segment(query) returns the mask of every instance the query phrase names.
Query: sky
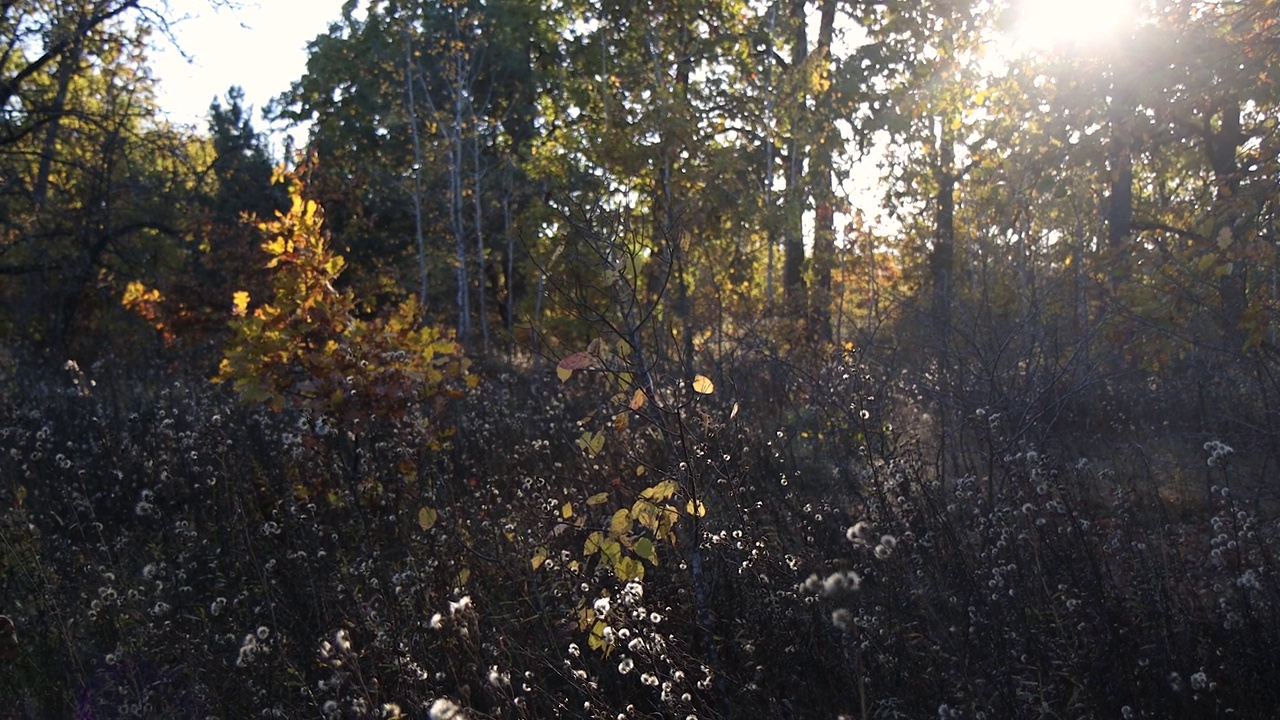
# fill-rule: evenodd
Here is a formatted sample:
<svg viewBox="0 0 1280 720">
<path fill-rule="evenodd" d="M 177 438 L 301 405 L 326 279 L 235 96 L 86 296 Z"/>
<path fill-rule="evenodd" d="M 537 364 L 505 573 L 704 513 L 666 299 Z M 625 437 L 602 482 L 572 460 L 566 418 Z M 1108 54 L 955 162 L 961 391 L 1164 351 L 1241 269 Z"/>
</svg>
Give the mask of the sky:
<svg viewBox="0 0 1280 720">
<path fill-rule="evenodd" d="M 152 70 L 160 82 L 158 101 L 173 122 L 204 127 L 209 106 L 215 98 L 222 99 L 232 84 L 244 88 L 247 103 L 254 108 L 253 119 L 256 129 L 265 130 L 267 125 L 261 118 L 261 111 L 273 97 L 288 89 L 305 71 L 307 43 L 327 30 L 329 24 L 339 18 L 342 0 L 238 0 L 239 7 L 213 9 L 209 0 L 167 0 L 173 18 L 183 18 L 172 27 L 179 47 L 190 59 L 189 63 L 171 43 L 161 39 L 152 55 Z"/>
</svg>

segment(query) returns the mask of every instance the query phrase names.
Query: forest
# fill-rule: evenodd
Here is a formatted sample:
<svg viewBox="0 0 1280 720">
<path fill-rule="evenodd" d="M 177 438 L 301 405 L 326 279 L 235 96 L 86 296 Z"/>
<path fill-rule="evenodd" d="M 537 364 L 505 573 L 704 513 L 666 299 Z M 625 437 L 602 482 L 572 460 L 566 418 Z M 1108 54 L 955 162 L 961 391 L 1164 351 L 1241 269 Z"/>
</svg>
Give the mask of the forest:
<svg viewBox="0 0 1280 720">
<path fill-rule="evenodd" d="M 1280 284 L 1280 0 L 650 0 L 355 0 L 307 47 L 306 72 L 262 109 L 227 87 L 200 128 L 170 122 L 158 100 L 150 57 L 181 19 L 166 0 L 0 0 L 0 718 L 966 718 L 1265 718 L 1280 701 Z M 294 128 L 306 142 L 275 144 L 267 128 Z"/>
</svg>

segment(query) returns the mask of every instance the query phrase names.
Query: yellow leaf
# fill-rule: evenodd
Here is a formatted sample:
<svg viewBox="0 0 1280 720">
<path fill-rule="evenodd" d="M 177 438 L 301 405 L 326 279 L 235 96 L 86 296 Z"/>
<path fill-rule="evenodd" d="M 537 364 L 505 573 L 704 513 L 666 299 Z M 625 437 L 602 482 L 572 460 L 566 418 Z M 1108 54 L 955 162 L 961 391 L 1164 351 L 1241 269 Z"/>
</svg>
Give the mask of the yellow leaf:
<svg viewBox="0 0 1280 720">
<path fill-rule="evenodd" d="M 149 302 L 155 303 L 161 301 L 162 295 L 158 289 L 148 289 L 143 283 L 136 281 L 132 281 L 127 284 L 125 292 L 122 298 L 122 304 L 127 307 L 138 305 L 142 303 Z"/>
<path fill-rule="evenodd" d="M 233 307 L 232 311 L 234 316 L 239 317 L 244 317 L 247 312 L 247 308 L 250 301 L 250 294 L 246 291 L 237 291 L 233 293 Z"/>
<path fill-rule="evenodd" d="M 459 573 L 457 577 L 456 586 L 461 587 L 465 586 L 470 577 L 471 571 L 464 567 Z"/>
<path fill-rule="evenodd" d="M 607 492 L 601 492 L 589 497 L 586 502 L 590 506 L 600 505 L 608 501 L 609 496 Z"/>
<path fill-rule="evenodd" d="M 658 506 L 651 502 L 643 499 L 637 501 L 633 504 L 632 511 L 632 517 L 643 526 L 652 530 L 657 529 L 660 518 Z"/>
<path fill-rule="evenodd" d="M 630 419 L 628 415 L 624 413 L 620 413 L 614 417 L 612 425 L 615 430 L 619 432 L 626 430 L 629 426 Z"/>
<path fill-rule="evenodd" d="M 615 512 L 611 519 L 609 530 L 610 534 L 615 535 L 621 535 L 627 533 L 631 528 L 633 523 L 628 510 L 624 508 Z"/>
<path fill-rule="evenodd" d="M 674 534 L 672 531 L 678 519 L 678 513 L 675 508 L 669 505 L 664 505 L 661 516 L 655 524 L 654 531 L 655 537 L 670 542 L 675 542 Z"/>
<path fill-rule="evenodd" d="M 629 408 L 634 411 L 640 410 L 646 403 L 647 398 L 642 389 L 636 389 L 629 403 Z"/>
<path fill-rule="evenodd" d="M 590 431 L 584 431 L 582 435 L 576 442 L 577 446 L 584 452 L 593 457 L 601 452 L 605 441 L 605 436 L 601 433 L 594 433 Z"/>
<path fill-rule="evenodd" d="M 573 508 L 571 502 L 566 502 L 563 506 L 561 510 L 561 514 L 564 519 L 570 519 L 573 515 Z"/>
<path fill-rule="evenodd" d="M 642 580 L 644 576 L 644 567 L 642 563 L 630 557 L 626 557 L 620 559 L 614 567 L 615 573 L 618 578 L 623 581 Z"/>
<path fill-rule="evenodd" d="M 603 535 L 598 530 L 589 536 L 585 542 L 583 553 L 584 556 L 589 556 L 597 552 L 601 549 L 601 544 L 603 541 Z"/>
<path fill-rule="evenodd" d="M 699 374 L 695 376 L 692 387 L 695 392 L 701 394 L 710 394 L 714 392 L 715 387 L 713 382 L 705 376 Z"/>
<path fill-rule="evenodd" d="M 544 564 L 547 559 L 547 551 L 545 547 L 538 547 L 531 561 L 532 569 L 537 570 Z"/>
<path fill-rule="evenodd" d="M 603 562 L 608 565 L 616 565 L 622 558 L 622 546 L 618 541 L 610 539 L 605 539 L 600 548 Z"/>
<path fill-rule="evenodd" d="M 592 627 L 588 640 L 589 647 L 594 650 L 607 649 L 608 641 L 605 639 L 604 632 L 607 626 L 603 621 L 597 620 Z"/>
<path fill-rule="evenodd" d="M 421 529 L 425 531 L 430 529 L 437 522 L 438 514 L 435 510 L 429 507 L 424 507 L 419 510 L 417 518 Z"/>
<path fill-rule="evenodd" d="M 686 514 L 693 515 L 699 517 L 705 517 L 706 513 L 706 509 L 704 503 L 700 500 L 697 501 L 689 500 L 686 505 Z"/>
<path fill-rule="evenodd" d="M 677 490 L 677 483 L 672 479 L 667 479 L 654 486 L 647 488 L 641 492 L 640 497 L 657 502 L 670 498 Z"/>
<path fill-rule="evenodd" d="M 573 371 L 571 369 L 563 367 L 557 367 L 556 371 L 558 379 L 563 383 L 567 381 L 571 376 Z"/>
</svg>

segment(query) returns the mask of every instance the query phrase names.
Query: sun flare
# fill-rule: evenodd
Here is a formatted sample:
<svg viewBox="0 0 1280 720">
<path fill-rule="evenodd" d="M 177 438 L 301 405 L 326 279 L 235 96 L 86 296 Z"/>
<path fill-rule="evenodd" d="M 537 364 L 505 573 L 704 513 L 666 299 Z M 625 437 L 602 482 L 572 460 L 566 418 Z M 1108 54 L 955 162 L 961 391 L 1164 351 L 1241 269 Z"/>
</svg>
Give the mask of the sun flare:
<svg viewBox="0 0 1280 720">
<path fill-rule="evenodd" d="M 1121 38 L 1134 24 L 1133 0 L 1014 0 L 1015 15 L 1014 42 L 1030 50 L 1043 50 L 1068 47 L 1083 47 L 1108 43 Z"/>
</svg>

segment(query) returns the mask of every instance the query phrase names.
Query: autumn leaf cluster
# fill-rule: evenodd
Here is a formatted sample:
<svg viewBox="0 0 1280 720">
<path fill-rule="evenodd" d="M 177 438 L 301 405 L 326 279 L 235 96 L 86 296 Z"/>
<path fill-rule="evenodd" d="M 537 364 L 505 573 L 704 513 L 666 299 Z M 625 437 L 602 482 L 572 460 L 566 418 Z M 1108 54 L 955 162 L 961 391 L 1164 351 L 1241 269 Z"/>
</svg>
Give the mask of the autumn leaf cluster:
<svg viewBox="0 0 1280 720">
<path fill-rule="evenodd" d="M 272 272 L 272 297 L 255 305 L 246 291 L 236 291 L 232 301 L 232 334 L 216 380 L 230 383 L 246 402 L 266 403 L 278 411 L 290 405 L 352 431 L 375 416 L 424 423 L 432 416 L 430 404 L 442 402 L 476 383 L 476 376 L 468 374 L 469 362 L 447 334 L 425 324 L 415 300 L 402 301 L 388 316 L 370 319 L 358 317 L 356 300 L 350 291 L 337 289 L 336 282 L 346 264 L 342 256 L 330 251 L 323 226 L 323 212 L 314 200 L 304 200 L 297 181 L 290 209 L 260 226 L 268 238 L 262 245 Z"/>
</svg>

